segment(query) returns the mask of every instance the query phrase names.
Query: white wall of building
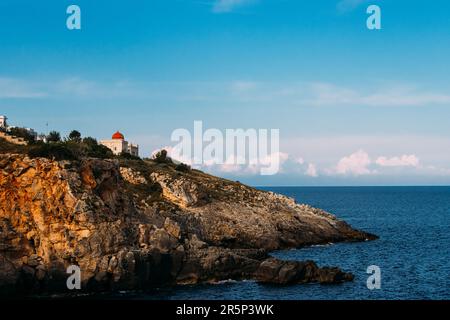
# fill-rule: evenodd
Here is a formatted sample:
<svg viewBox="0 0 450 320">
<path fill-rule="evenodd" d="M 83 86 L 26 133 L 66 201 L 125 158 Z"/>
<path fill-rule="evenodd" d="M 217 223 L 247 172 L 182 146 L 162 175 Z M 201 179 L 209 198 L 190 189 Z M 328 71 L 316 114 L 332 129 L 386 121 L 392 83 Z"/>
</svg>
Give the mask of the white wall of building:
<svg viewBox="0 0 450 320">
<path fill-rule="evenodd" d="M 7 126 L 7 117 L 2 115 L 0 115 L 0 127 L 2 128 L 6 128 Z"/>
<path fill-rule="evenodd" d="M 109 148 L 113 153 L 113 154 L 118 155 L 123 152 L 125 153 L 125 152 L 130 154 L 134 156 L 139 156 L 139 146 L 137 145 L 132 144 L 127 141 L 119 139 L 112 139 L 110 140 L 101 140 L 100 143 L 101 144 Z"/>
<path fill-rule="evenodd" d="M 128 143 L 126 141 L 122 140 L 114 139 L 110 139 L 112 140 L 103 140 L 99 143 L 109 148 L 113 153 L 113 154 L 118 155 L 123 152 L 127 152 Z"/>
</svg>

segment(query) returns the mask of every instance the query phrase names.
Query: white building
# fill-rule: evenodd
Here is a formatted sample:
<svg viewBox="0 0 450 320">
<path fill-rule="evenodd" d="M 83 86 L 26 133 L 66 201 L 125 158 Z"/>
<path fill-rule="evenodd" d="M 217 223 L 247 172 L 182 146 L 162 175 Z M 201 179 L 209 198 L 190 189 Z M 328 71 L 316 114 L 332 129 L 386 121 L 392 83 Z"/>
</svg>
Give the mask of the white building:
<svg viewBox="0 0 450 320">
<path fill-rule="evenodd" d="M 7 117 L 3 115 L 0 115 L 0 128 L 6 129 L 8 127 L 7 122 Z"/>
<path fill-rule="evenodd" d="M 38 134 L 34 129 L 30 128 L 25 128 L 14 126 L 6 126 L 6 128 L 8 132 L 12 131 L 12 129 L 19 128 L 17 129 L 22 129 L 28 132 L 34 139 L 35 141 L 38 137 Z"/>
<path fill-rule="evenodd" d="M 39 134 L 38 136 L 37 134 L 36 141 L 41 141 L 45 143 L 47 143 L 47 136 L 44 134 Z"/>
<path fill-rule="evenodd" d="M 101 140 L 100 143 L 101 144 L 109 148 L 114 154 L 118 155 L 121 153 L 128 153 L 134 156 L 139 156 L 139 146 L 133 144 L 126 141 L 124 135 L 118 131 L 112 135 L 112 139 L 110 140 Z"/>
<path fill-rule="evenodd" d="M 0 115 L 0 129 L 4 132 L 8 133 L 8 135 L 12 135 L 13 129 L 19 129 L 24 130 L 30 134 L 34 140 L 37 140 L 38 136 L 38 134 L 34 129 L 30 128 L 25 128 L 14 126 L 12 126 L 8 125 L 7 120 L 8 119 L 6 116 L 2 115 Z"/>
<path fill-rule="evenodd" d="M 34 140 L 36 140 L 38 136 L 38 134 L 34 129 L 30 128 L 25 128 L 28 132 L 29 134 L 33 136 Z"/>
</svg>

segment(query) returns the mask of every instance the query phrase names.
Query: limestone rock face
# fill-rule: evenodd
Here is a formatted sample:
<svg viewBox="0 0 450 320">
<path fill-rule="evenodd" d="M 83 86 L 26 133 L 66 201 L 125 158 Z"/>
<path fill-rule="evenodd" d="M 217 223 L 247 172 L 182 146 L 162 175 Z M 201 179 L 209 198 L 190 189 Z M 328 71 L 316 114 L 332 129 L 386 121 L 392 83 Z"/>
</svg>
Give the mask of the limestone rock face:
<svg viewBox="0 0 450 320">
<path fill-rule="evenodd" d="M 124 180 L 130 183 L 135 185 L 146 184 L 147 182 L 146 178 L 142 176 L 139 172 L 135 171 L 131 168 L 121 167 L 120 170 L 121 175 Z"/>
<path fill-rule="evenodd" d="M 178 211 L 178 219 L 184 217 L 194 220 L 191 226 L 197 225 L 199 234 L 204 241 L 217 246 L 224 246 L 238 248 L 264 248 L 268 250 L 343 241 L 361 241 L 373 238 L 371 235 L 352 229 L 348 224 L 321 210 L 305 205 L 297 204 L 293 199 L 270 192 L 263 192 L 235 182 L 228 181 L 199 172 L 188 174 L 175 174 L 169 172 L 155 172 L 151 174 L 153 181 L 161 186 L 163 196 L 166 200 L 179 205 L 184 210 Z"/>
<path fill-rule="evenodd" d="M 191 181 L 187 178 L 182 176 L 174 176 L 168 173 L 155 172 L 151 174 L 151 179 L 162 187 L 163 195 L 167 200 L 171 201 L 184 208 L 194 206 L 200 204 L 202 201 L 207 199 L 207 193 L 203 189 L 203 187 Z"/>
<path fill-rule="evenodd" d="M 78 265 L 81 270 L 83 289 L 88 290 L 137 289 L 152 286 L 221 281 L 219 280 L 255 278 L 262 282 L 293 283 L 313 281 L 327 283 L 349 280 L 349 276 L 336 269 L 321 269 L 310 263 L 289 263 L 269 258 L 266 251 L 277 249 L 340 241 L 356 241 L 374 239 L 372 235 L 358 231 L 324 211 L 296 203 L 287 197 L 257 190 L 240 184 L 211 176 L 195 170 L 179 173 L 174 165 L 130 160 L 123 164 L 115 160 L 85 159 L 77 162 L 57 161 L 41 158 L 33 159 L 17 154 L 0 154 L 0 292 L 39 292 L 43 290 L 66 290 L 67 266 Z"/>
</svg>

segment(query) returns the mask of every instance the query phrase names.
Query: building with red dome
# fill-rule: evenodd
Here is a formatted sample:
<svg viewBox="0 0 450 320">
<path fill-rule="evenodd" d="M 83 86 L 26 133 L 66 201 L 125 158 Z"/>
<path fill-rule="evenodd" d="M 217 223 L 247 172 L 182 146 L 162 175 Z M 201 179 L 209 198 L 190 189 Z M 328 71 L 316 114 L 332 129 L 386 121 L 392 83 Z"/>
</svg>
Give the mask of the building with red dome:
<svg viewBox="0 0 450 320">
<path fill-rule="evenodd" d="M 114 154 L 118 155 L 122 153 L 128 153 L 134 156 L 139 156 L 139 146 L 128 142 L 129 141 L 126 141 L 124 136 L 121 132 L 117 131 L 111 136 L 113 137 L 109 140 L 101 140 L 100 143 L 101 144 L 109 148 Z"/>
<path fill-rule="evenodd" d="M 115 131 L 117 132 L 113 134 L 112 137 L 113 140 L 123 140 L 125 139 L 123 134 L 118 131 Z"/>
</svg>

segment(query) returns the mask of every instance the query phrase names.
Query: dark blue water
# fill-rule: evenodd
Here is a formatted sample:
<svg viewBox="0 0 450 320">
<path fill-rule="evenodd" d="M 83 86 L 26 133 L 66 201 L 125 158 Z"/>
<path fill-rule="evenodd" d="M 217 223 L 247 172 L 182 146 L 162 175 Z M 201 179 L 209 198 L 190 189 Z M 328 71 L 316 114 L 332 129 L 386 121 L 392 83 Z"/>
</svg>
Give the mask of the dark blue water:
<svg viewBox="0 0 450 320">
<path fill-rule="evenodd" d="M 174 290 L 157 292 L 135 298 L 156 299 L 287 299 L 291 300 L 314 299 L 450 299 L 450 187 L 332 187 L 320 188 L 298 187 L 263 188 L 293 197 L 299 202 L 322 208 L 349 222 L 352 226 L 380 235 L 380 240 L 362 243 L 349 243 L 277 252 L 272 254 L 279 258 L 297 260 L 313 259 L 321 266 L 338 266 L 355 274 L 356 278 L 354 282 L 329 286 L 314 284 L 277 287 L 262 285 L 252 282 L 232 282 L 223 284 L 178 288 Z M 370 264 L 381 267 L 381 290 L 367 290 L 367 268 Z"/>
</svg>

